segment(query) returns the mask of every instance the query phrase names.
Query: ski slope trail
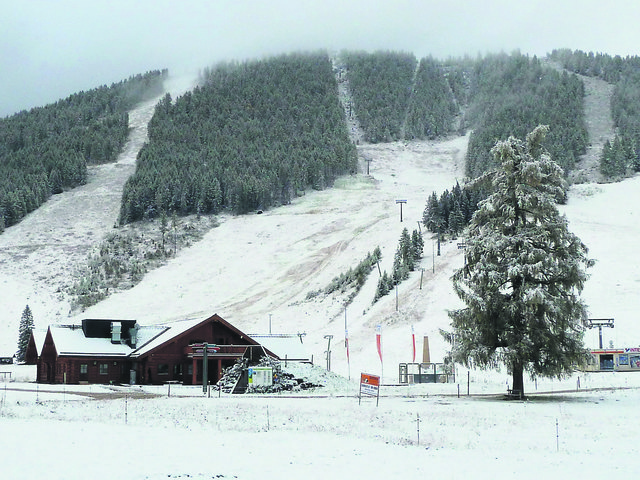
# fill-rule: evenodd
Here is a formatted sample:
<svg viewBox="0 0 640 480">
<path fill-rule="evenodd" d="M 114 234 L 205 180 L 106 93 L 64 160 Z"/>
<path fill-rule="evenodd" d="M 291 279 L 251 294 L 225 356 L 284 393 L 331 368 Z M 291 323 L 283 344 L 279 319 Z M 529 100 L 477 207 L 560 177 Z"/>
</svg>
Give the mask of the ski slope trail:
<svg viewBox="0 0 640 480">
<path fill-rule="evenodd" d="M 585 76 L 580 76 L 585 88 L 585 118 L 589 139 L 589 144 L 585 153 L 580 159 L 571 175 L 571 180 L 576 183 L 591 182 L 599 182 L 603 180 L 602 176 L 599 171 L 599 164 L 604 144 L 608 141 L 612 141 L 615 133 L 614 122 L 611 113 L 611 98 L 613 94 L 614 86 L 598 78 Z"/>
<path fill-rule="evenodd" d="M 116 162 L 88 168 L 88 179 L 86 184 L 69 191 L 53 196 L 42 206 L 25 217 L 20 223 L 7 229 L 0 237 L 0 288 L 5 292 L 13 292 L 13 295 L 2 298 L 4 321 L 0 322 L 0 349 L 12 348 L 17 337 L 17 331 L 14 326 L 26 304 L 30 306 L 37 326 L 54 323 L 70 312 L 70 302 L 63 290 L 73 282 L 73 274 L 80 265 L 86 262 L 89 251 L 103 239 L 117 223 L 124 184 L 135 171 L 137 154 L 147 140 L 147 126 L 153 114 L 155 106 L 161 96 L 142 103 L 129 112 L 130 135 Z M 182 93 L 190 82 L 169 80 L 167 84 L 172 94 Z"/>
<path fill-rule="evenodd" d="M 427 197 L 433 192 L 451 188 L 462 175 L 468 137 L 454 137 L 436 142 L 399 142 L 358 146 L 359 154 L 372 158 L 370 175 L 350 175 L 339 178 L 332 189 L 308 192 L 288 205 L 252 215 L 235 216 L 227 214 L 219 216 L 220 224 L 189 248 L 180 251 L 163 266 L 147 273 L 142 281 L 131 289 L 117 293 L 83 312 L 83 318 L 130 318 L 146 324 L 190 318 L 204 318 L 217 313 L 247 334 L 267 333 L 271 314 L 273 333 L 308 333 L 305 342 L 311 353 L 323 350 L 326 345 L 325 335 L 344 336 L 345 304 L 353 354 L 363 351 L 362 361 L 371 362 L 368 339 L 378 323 L 384 325 L 386 338 L 401 337 L 414 323 L 435 338 L 446 313 L 437 307 L 440 299 L 455 296 L 449 280 L 454 268 L 462 266 L 462 257 L 453 241 L 442 246 L 442 256 L 434 256 L 431 238 L 427 234 L 423 262 L 423 285 L 420 289 L 422 270 L 418 269 L 398 289 L 399 312 L 395 308 L 395 295 L 388 295 L 372 306 L 379 275 L 377 268 L 373 270 L 356 298 L 347 305 L 346 300 L 350 292 L 310 295 L 328 286 L 334 278 L 354 267 L 379 245 L 382 252 L 381 271 L 391 272 L 394 256 L 403 229 L 418 230 Z M 405 200 L 402 223 L 396 201 L 399 197 Z M 336 369 L 345 358 L 336 354 Z M 398 357 L 406 352 L 397 349 Z"/>
</svg>

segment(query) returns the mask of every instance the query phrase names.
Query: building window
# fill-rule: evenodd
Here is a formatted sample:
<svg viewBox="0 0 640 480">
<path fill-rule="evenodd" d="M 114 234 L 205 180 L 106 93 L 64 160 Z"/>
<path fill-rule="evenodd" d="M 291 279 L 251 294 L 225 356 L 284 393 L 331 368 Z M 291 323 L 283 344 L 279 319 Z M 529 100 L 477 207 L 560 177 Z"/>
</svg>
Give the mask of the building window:
<svg viewBox="0 0 640 480">
<path fill-rule="evenodd" d="M 88 364 L 80 364 L 80 374 L 86 375 L 88 372 Z"/>
<path fill-rule="evenodd" d="M 182 375 L 182 364 L 174 364 L 173 371 L 173 373 L 174 377 L 178 377 Z"/>
<path fill-rule="evenodd" d="M 161 375 L 168 375 L 169 371 L 169 365 L 167 364 L 158 364 L 158 374 Z"/>
<path fill-rule="evenodd" d="M 192 363 L 189 363 L 187 369 L 187 375 L 191 376 L 193 373 L 193 367 Z"/>
<path fill-rule="evenodd" d="M 108 364 L 104 363 L 101 363 L 99 366 L 99 374 L 102 375 L 107 375 L 108 373 Z"/>
</svg>

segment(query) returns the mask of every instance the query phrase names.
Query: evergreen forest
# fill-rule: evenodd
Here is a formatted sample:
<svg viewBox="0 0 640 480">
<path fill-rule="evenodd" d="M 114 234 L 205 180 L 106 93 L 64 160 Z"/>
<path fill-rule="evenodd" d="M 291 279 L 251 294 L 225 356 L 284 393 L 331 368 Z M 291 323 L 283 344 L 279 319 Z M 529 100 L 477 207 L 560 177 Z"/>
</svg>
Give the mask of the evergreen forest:
<svg viewBox="0 0 640 480">
<path fill-rule="evenodd" d="M 460 111 L 450 84 L 444 71 L 438 63 L 432 58 L 421 59 L 418 69 L 412 94 L 408 108 L 403 138 L 408 140 L 417 139 L 433 139 L 450 133 L 453 127 L 454 118 Z"/>
<path fill-rule="evenodd" d="M 614 89 L 611 102 L 611 112 L 616 130 L 616 134 L 613 141 L 605 143 L 601 157 L 600 170 L 605 178 L 616 180 L 640 171 L 640 56 L 623 57 L 591 52 L 587 53 L 579 50 L 562 49 L 553 51 L 550 57 L 561 64 L 566 69 L 587 76 L 597 77 L 614 85 Z"/>
<path fill-rule="evenodd" d="M 86 183 L 87 166 L 115 161 L 125 142 L 129 132 L 127 112 L 140 101 L 160 95 L 163 90 L 163 81 L 167 74 L 165 70 L 133 76 L 123 81 L 84 92 L 77 93 L 50 105 L 26 110 L 0 120 L 0 232 L 19 221 L 27 214 L 39 207 L 52 195 Z"/>
<path fill-rule="evenodd" d="M 431 58 L 422 59 L 419 63 L 413 54 L 380 51 L 375 53 L 357 52 L 342 52 L 341 57 L 347 70 L 347 76 L 356 114 L 367 141 L 373 143 L 387 142 L 405 139 L 431 139 L 448 134 L 453 129 L 453 119 L 459 110 L 451 87 L 440 64 Z"/>
<path fill-rule="evenodd" d="M 617 130 L 616 138 L 604 146 L 601 172 L 615 179 L 640 169 L 640 59 L 556 49 L 549 58 L 566 68 L 561 72 L 536 58 L 516 53 L 439 61 L 398 52 L 342 52 L 334 65 L 326 52 L 288 54 L 259 60 L 223 63 L 201 71 L 199 86 L 174 100 L 168 93 L 157 105 L 149 127 L 149 140 L 138 155 L 137 170 L 124 187 L 119 220 L 122 224 L 169 214 L 211 214 L 225 209 L 240 214 L 286 204 L 307 190 L 329 188 L 338 175 L 357 172 L 357 148 L 349 138 L 338 86 L 345 71 L 354 110 L 368 142 L 437 138 L 471 128 L 465 173 L 473 179 L 496 167 L 490 151 L 496 141 L 511 136 L 522 137 L 539 123 L 550 127 L 543 146 L 567 174 L 584 151 L 588 141 L 583 109 L 584 85 L 574 73 L 597 76 L 616 85 L 611 109 Z M 54 104 L 22 112 L 0 120 L 0 220 L 0 230 L 14 224 L 53 195 L 86 182 L 88 165 L 114 161 L 128 136 L 128 112 L 137 102 L 160 94 L 167 71 L 153 71 L 112 85 L 73 95 Z M 429 197 L 423 218 L 433 232 L 457 234 L 466 224 L 485 192 L 472 192 L 457 184 L 451 190 Z"/>
<path fill-rule="evenodd" d="M 288 203 L 308 188 L 321 189 L 331 186 L 337 176 L 357 172 L 357 155 L 355 146 L 348 137 L 344 110 L 338 98 L 337 83 L 329 56 L 324 53 L 283 55 L 263 60 L 221 64 L 204 71 L 198 87 L 175 100 L 168 95 L 158 104 L 149 126 L 149 141 L 139 153 L 136 172 L 125 185 L 119 222 L 126 223 L 158 216 L 163 212 L 207 214 L 217 212 L 224 208 L 238 214 L 242 214 Z"/>
<path fill-rule="evenodd" d="M 496 141 L 512 136 L 521 138 L 539 124 L 549 125 L 550 130 L 544 144 L 554 161 L 562 167 L 566 174 L 572 170 L 579 155 L 585 154 L 588 138 L 584 116 L 584 87 L 582 81 L 576 76 L 547 67 L 535 57 L 515 53 L 509 54 L 490 55 L 473 62 L 469 71 L 469 103 L 464 122 L 472 129 L 467 154 L 466 171 L 468 176 L 474 178 L 496 167 L 494 160 L 490 152 Z"/>
<path fill-rule="evenodd" d="M 470 182 L 461 187 L 457 181 L 450 191 L 446 189 L 439 197 L 435 191 L 428 197 L 422 220 L 426 228 L 430 231 L 441 235 L 446 234 L 457 237 L 469 223 L 481 200 L 486 199 L 486 193 L 480 186 Z"/>
</svg>

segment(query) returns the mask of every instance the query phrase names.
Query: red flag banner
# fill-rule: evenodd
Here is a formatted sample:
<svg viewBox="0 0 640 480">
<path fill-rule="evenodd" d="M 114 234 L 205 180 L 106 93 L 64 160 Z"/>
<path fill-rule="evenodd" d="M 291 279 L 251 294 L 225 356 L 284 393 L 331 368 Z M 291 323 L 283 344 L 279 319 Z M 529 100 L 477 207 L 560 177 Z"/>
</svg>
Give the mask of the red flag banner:
<svg viewBox="0 0 640 480">
<path fill-rule="evenodd" d="M 382 362 L 382 356 L 381 335 L 381 325 L 377 325 L 376 330 L 376 338 L 377 350 L 380 358 L 381 364 Z"/>
<path fill-rule="evenodd" d="M 350 358 L 349 351 L 349 345 L 348 334 L 348 330 L 345 329 L 345 340 L 346 354 L 348 362 L 349 362 L 349 356 Z"/>
<path fill-rule="evenodd" d="M 416 359 L 416 349 L 415 334 L 414 327 L 412 324 L 411 328 L 412 338 L 413 356 L 413 363 L 415 363 Z"/>
</svg>

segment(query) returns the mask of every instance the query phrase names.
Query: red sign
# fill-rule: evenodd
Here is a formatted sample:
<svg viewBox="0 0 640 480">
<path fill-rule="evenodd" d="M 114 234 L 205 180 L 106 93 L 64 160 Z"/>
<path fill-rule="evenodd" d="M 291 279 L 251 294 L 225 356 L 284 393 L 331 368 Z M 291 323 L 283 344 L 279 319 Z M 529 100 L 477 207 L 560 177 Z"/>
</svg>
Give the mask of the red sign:
<svg viewBox="0 0 640 480">
<path fill-rule="evenodd" d="M 361 372 L 360 391 L 359 399 L 364 395 L 375 396 L 378 403 L 379 395 L 380 377 L 378 376 L 362 373 Z"/>
<path fill-rule="evenodd" d="M 380 377 L 378 376 L 362 373 L 361 378 L 360 385 L 362 394 L 377 396 L 380 383 Z"/>
</svg>

